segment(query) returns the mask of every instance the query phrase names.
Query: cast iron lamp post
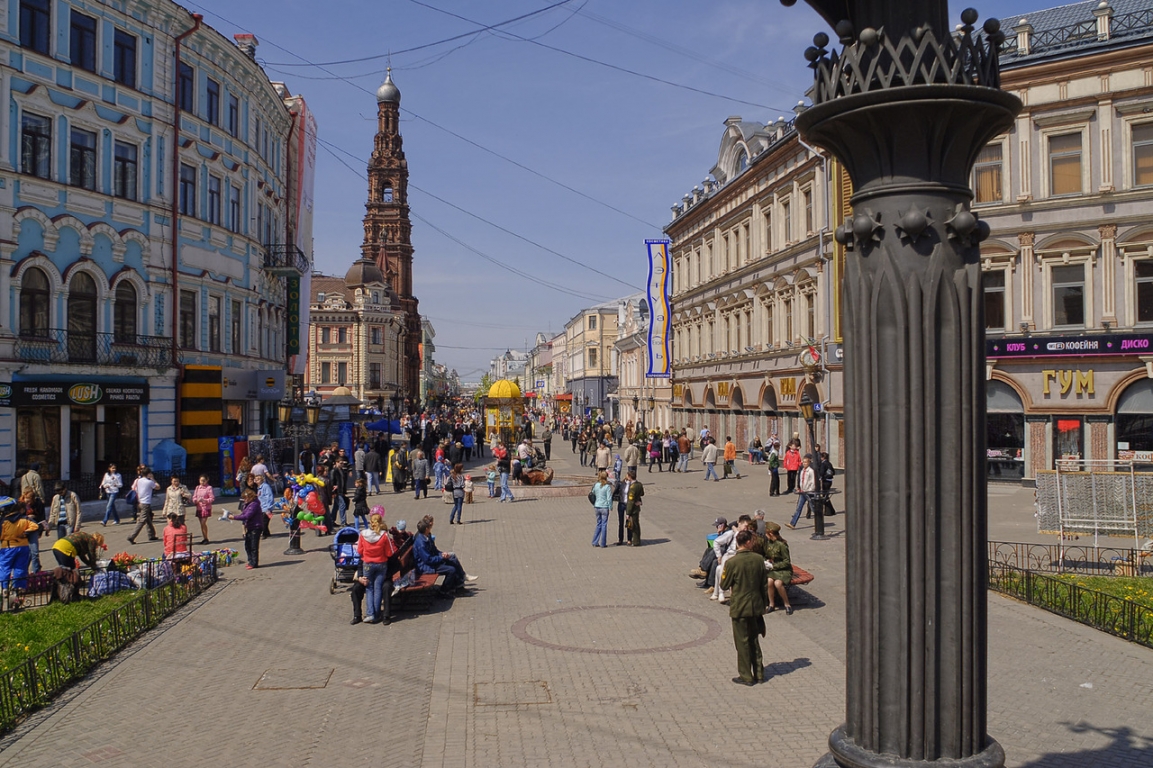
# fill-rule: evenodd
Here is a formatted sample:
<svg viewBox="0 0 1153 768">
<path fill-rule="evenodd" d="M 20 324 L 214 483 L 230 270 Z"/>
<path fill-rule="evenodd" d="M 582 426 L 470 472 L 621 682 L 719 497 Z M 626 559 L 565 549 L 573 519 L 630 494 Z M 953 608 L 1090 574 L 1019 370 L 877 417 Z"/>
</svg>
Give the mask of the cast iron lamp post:
<svg viewBox="0 0 1153 768">
<path fill-rule="evenodd" d="M 639 418 L 639 397 L 635 394 L 632 399 L 632 403 L 634 407 L 634 418 Z"/>
<path fill-rule="evenodd" d="M 814 407 L 808 391 L 803 391 L 798 404 L 802 417 L 806 423 L 808 428 L 810 444 L 810 451 L 813 457 L 811 465 L 813 469 L 816 482 L 815 491 L 810 501 L 814 516 L 814 532 L 810 539 L 815 540 L 828 540 L 825 534 L 824 507 L 825 500 L 824 489 L 820 473 L 820 458 L 816 449 Z"/>
<path fill-rule="evenodd" d="M 279 417 L 283 433 L 294 439 L 294 450 L 292 464 L 295 473 L 296 466 L 300 453 L 300 438 L 313 434 L 319 420 L 320 406 L 299 396 L 291 400 L 281 401 L 278 406 Z M 300 546 L 300 530 L 299 521 L 294 519 L 290 525 L 290 540 L 284 555 L 304 555 L 304 551 Z M 302 418 L 296 415 L 297 410 L 302 411 Z"/>
<path fill-rule="evenodd" d="M 647 401 L 648 410 L 648 414 L 647 421 L 652 424 L 652 416 L 655 409 L 655 401 L 654 397 L 650 396 Z"/>
<path fill-rule="evenodd" d="M 834 30 L 844 49 L 828 52 L 829 35 L 819 32 L 804 54 L 815 74 L 810 106 L 795 121 L 801 136 L 840 159 L 852 180 L 852 217 L 836 227 L 835 239 L 848 250 L 843 281 L 847 446 L 847 607 L 846 720 L 829 738 L 830 752 L 817 764 L 823 768 L 1001 768 L 1004 751 L 987 733 L 987 636 L 984 316 L 979 245 L 990 229 L 971 212 L 970 176 L 976 156 L 989 140 L 1010 128 L 1022 103 L 999 88 L 998 48 L 1005 38 L 996 19 L 988 19 L 978 33 L 974 9 L 963 10 L 959 29 L 951 30 L 946 0 L 806 0 Z M 878 445 L 887 455 L 884 463 L 872 460 Z"/>
</svg>

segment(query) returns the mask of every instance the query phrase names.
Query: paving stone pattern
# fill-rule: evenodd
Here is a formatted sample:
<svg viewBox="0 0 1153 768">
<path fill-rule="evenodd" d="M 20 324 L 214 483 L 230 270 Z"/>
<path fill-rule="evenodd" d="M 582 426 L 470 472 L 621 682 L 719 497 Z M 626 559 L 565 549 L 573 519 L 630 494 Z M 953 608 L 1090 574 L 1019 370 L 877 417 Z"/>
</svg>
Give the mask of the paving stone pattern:
<svg viewBox="0 0 1153 768">
<path fill-rule="evenodd" d="M 321 538 L 307 535 L 305 557 L 284 557 L 285 533 L 264 542 L 261 569 L 226 568 L 222 585 L 96 672 L 71 694 L 0 743 L 0 768 L 89 765 L 449 766 L 810 766 L 824 752 L 827 735 L 842 720 L 844 691 L 844 514 L 831 519 L 832 540 L 813 543 L 806 528 L 788 532 L 794 561 L 817 576 L 797 601 L 797 613 L 767 615 L 766 684 L 748 689 L 729 682 L 736 670 L 728 614 L 686 575 L 699 557 L 713 517 L 767 509 L 770 520 L 787 521 L 794 500 L 767 498 L 767 477 L 756 466 L 745 479 L 705 484 L 698 460 L 688 475 L 644 472 L 643 548 L 590 546 L 595 516 L 584 496 L 499 504 L 478 484 L 478 503 L 465 508 L 466 526 L 447 526 L 447 504 L 383 494 L 390 521 L 436 514 L 438 545 L 457 552 L 469 571 L 482 577 L 470 596 L 435 602 L 430 612 L 404 615 L 393 626 L 351 625 L 349 596 L 327 592 L 333 566 Z M 1006 748 L 1009 766 L 1153 766 L 1153 652 L 998 596 L 990 595 L 990 731 Z M 995 485 L 990 490 L 991 538 L 1020 541 L 1052 541 L 1035 533 L 1031 490 Z M 212 535 L 240 550 L 239 525 L 212 520 Z M 583 472 L 561 443 L 553 464 L 562 474 Z M 114 552 L 125 547 L 126 525 L 104 529 Z M 746 731 L 755 750 L 735 747 L 736 731 Z M 155 554 L 158 543 L 130 549 Z"/>
</svg>

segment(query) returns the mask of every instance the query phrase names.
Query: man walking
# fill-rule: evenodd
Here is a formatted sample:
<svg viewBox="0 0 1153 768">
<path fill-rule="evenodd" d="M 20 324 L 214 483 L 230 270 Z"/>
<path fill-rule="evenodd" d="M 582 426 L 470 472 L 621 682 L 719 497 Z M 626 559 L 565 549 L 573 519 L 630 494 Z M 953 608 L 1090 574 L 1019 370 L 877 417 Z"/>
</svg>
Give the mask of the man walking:
<svg viewBox="0 0 1153 768">
<path fill-rule="evenodd" d="M 553 434 L 552 430 L 546 425 L 540 438 L 542 439 L 546 462 L 551 460 L 551 445 Z"/>
<path fill-rule="evenodd" d="M 158 539 L 153 522 L 152 500 L 154 491 L 158 490 L 160 486 L 153 478 L 151 471 L 142 466 L 139 470 L 139 474 L 132 486 L 132 490 L 137 494 L 137 511 L 139 519 L 138 525 L 128 540 L 131 544 L 136 544 L 136 538 L 144 528 L 148 527 L 149 541 L 154 541 Z"/>
<path fill-rule="evenodd" d="M 731 679 L 736 684 L 751 686 L 764 681 L 764 669 L 759 637 L 765 634 L 764 614 L 767 603 L 767 581 L 765 572 L 764 557 L 754 549 L 759 542 L 759 537 L 749 529 L 737 532 L 736 539 L 738 550 L 724 565 L 721 577 L 721 588 L 731 590 L 730 605 L 730 616 L 737 655 L 738 676 Z"/>
<path fill-rule="evenodd" d="M 640 450 L 634 442 L 630 442 L 630 446 L 624 450 L 623 461 L 627 473 L 635 474 L 639 463 L 640 455 Z"/>
<path fill-rule="evenodd" d="M 731 436 L 727 436 L 724 448 L 724 476 L 727 480 L 732 473 L 736 478 L 740 479 L 739 471 L 736 470 L 735 465 L 737 454 L 736 447 L 732 440 Z"/>
<path fill-rule="evenodd" d="M 364 459 L 364 470 L 367 476 L 366 487 L 367 493 L 372 494 L 380 494 L 379 478 L 383 460 L 381 455 L 374 445 L 368 452 Z"/>
<path fill-rule="evenodd" d="M 678 452 L 678 459 L 675 472 L 687 473 L 689 460 L 690 460 L 692 445 L 684 430 L 682 430 L 680 434 L 676 439 Z"/>
<path fill-rule="evenodd" d="M 706 482 L 710 479 L 719 482 L 719 478 L 716 473 L 715 468 L 718 456 L 718 449 L 713 441 L 707 440 L 702 453 L 702 460 L 704 464 L 706 473 L 704 478 Z"/>
<path fill-rule="evenodd" d="M 787 524 L 790 529 L 794 529 L 806 504 L 811 504 L 812 496 L 817 490 L 816 474 L 810 458 L 807 454 L 803 459 L 798 479 L 797 489 L 798 499 L 796 508 L 791 521 Z M 811 516 L 811 510 L 806 516 Z"/>
</svg>

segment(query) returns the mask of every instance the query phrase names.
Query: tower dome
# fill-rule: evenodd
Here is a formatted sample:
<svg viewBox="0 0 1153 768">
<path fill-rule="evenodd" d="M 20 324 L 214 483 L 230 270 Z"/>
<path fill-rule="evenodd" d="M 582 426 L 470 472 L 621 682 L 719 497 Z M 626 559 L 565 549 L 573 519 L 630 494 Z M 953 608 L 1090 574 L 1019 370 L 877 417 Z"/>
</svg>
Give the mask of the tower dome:
<svg viewBox="0 0 1153 768">
<path fill-rule="evenodd" d="M 376 93 L 378 103 L 391 103 L 400 104 L 401 96 L 400 92 L 391 79 L 391 67 L 386 71 L 386 79 L 378 89 Z"/>
<path fill-rule="evenodd" d="M 352 289 L 374 283 L 385 283 L 384 276 L 378 265 L 371 258 L 363 257 L 351 265 L 345 277 L 345 284 L 347 288 Z"/>
</svg>

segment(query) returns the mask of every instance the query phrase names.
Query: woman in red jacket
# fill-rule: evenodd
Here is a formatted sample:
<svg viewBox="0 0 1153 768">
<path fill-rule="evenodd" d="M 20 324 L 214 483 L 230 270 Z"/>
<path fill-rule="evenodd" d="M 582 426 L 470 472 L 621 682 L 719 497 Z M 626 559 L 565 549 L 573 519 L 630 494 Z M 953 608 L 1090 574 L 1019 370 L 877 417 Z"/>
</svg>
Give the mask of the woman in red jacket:
<svg viewBox="0 0 1153 768">
<path fill-rule="evenodd" d="M 798 472 L 801 468 L 802 460 L 798 444 L 794 442 L 790 442 L 782 459 L 782 464 L 787 472 L 787 494 L 792 494 L 796 487 Z"/>
<path fill-rule="evenodd" d="M 369 528 L 361 531 L 357 549 L 362 558 L 363 568 L 367 582 L 366 597 L 367 601 L 366 612 L 369 616 L 366 622 L 372 624 L 379 623 L 390 624 L 392 620 L 391 609 L 392 583 L 388 576 L 388 560 L 396 551 L 395 545 L 387 531 L 384 518 L 381 514 L 372 514 L 369 518 Z"/>
</svg>

